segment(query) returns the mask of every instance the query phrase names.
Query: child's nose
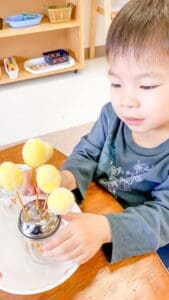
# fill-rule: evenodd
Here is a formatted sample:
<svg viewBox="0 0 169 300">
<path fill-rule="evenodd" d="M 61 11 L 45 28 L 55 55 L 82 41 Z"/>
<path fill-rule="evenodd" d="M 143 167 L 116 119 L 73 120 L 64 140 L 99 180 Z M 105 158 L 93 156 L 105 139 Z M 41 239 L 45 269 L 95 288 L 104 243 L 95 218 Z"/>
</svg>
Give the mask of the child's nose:
<svg viewBox="0 0 169 300">
<path fill-rule="evenodd" d="M 127 107 L 129 108 L 132 107 L 130 108 L 135 107 L 139 107 L 140 103 L 139 105 L 139 101 L 138 98 L 134 96 L 124 95 L 122 99 L 121 100 L 121 106 L 123 107 Z"/>
</svg>

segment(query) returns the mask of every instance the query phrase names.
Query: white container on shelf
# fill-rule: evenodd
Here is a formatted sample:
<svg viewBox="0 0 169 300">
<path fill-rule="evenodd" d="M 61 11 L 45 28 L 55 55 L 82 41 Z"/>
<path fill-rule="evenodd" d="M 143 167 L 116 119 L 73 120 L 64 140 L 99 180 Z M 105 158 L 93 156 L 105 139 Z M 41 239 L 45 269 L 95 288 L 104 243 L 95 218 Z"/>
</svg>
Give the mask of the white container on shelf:
<svg viewBox="0 0 169 300">
<path fill-rule="evenodd" d="M 7 57 L 3 59 L 5 70 L 8 75 L 9 75 L 10 79 L 17 79 L 18 77 L 18 70 L 19 72 L 18 66 L 14 57 Z"/>
<path fill-rule="evenodd" d="M 44 57 L 42 57 L 30 59 L 24 62 L 24 69 L 29 72 L 33 74 L 40 74 L 48 72 L 51 72 L 57 70 L 68 68 L 74 65 L 75 63 L 75 61 L 70 55 L 69 58 L 68 62 L 64 62 L 59 64 L 49 65 L 49 64 L 45 62 Z"/>
</svg>

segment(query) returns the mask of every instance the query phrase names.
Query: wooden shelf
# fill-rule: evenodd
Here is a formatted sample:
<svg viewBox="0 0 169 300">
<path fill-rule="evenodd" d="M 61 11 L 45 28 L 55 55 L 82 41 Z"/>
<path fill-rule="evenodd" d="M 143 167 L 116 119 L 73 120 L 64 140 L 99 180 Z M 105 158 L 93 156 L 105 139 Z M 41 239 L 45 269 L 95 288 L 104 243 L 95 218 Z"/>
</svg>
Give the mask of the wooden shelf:
<svg viewBox="0 0 169 300">
<path fill-rule="evenodd" d="M 12 28 L 7 25 L 6 24 L 2 31 L 1 29 L 0 32 L 0 38 L 11 37 L 23 35 L 32 34 L 36 33 L 43 32 L 51 31 L 64 29 L 71 28 L 79 27 L 80 25 L 79 21 L 73 20 L 69 22 L 61 23 L 51 23 L 47 20 L 49 19 L 44 19 L 44 21 L 38 25 L 29 27 L 22 28 L 18 28 L 16 29 Z"/>
<path fill-rule="evenodd" d="M 64 73 L 66 72 L 75 71 L 81 69 L 84 65 L 81 63 L 76 62 L 73 66 L 55 71 L 43 73 L 41 74 L 34 74 L 30 73 L 23 68 L 23 63 L 19 63 L 18 65 L 19 69 L 19 75 L 17 79 L 10 79 L 8 75 L 5 71 L 4 67 L 1 66 L 2 72 L 2 74 L 0 78 L 0 85 L 6 84 L 8 83 L 12 83 L 20 81 L 22 81 L 35 78 L 43 77 L 51 75 Z"/>
<path fill-rule="evenodd" d="M 6 73 L 3 66 L 1 66 L 2 70 L 2 75 L 0 78 L 0 85 L 46 76 L 77 70 L 81 69 L 84 65 L 84 46 L 83 23 L 83 1 L 81 0 L 57 0 L 57 4 L 63 6 L 70 2 L 74 4 L 74 10 L 72 15 L 72 19 L 70 22 L 56 23 L 50 23 L 48 17 L 44 15 L 41 24 L 29 27 L 13 29 L 6 23 L 1 31 L 0 29 L 0 65 L 3 65 L 3 57 L 15 56 L 19 69 L 19 76 L 16 80 L 11 80 Z M 23 62 L 29 59 L 42 56 L 42 53 L 53 50 L 59 49 L 61 48 L 68 50 L 70 54 L 76 61 L 75 65 L 70 67 L 41 74 L 33 74 L 24 70 L 23 66 Z M 24 11 L 32 13 L 30 12 L 44 13 L 44 6 L 49 5 L 49 0 L 41 0 L 37 1 L 33 0 L 26 1 L 20 0 L 11 1 L 11 0 L 0 1 L 0 5 L 1 17 L 5 19 L 8 16 L 18 14 Z M 50 5 L 55 5 L 56 0 L 51 0 Z"/>
</svg>

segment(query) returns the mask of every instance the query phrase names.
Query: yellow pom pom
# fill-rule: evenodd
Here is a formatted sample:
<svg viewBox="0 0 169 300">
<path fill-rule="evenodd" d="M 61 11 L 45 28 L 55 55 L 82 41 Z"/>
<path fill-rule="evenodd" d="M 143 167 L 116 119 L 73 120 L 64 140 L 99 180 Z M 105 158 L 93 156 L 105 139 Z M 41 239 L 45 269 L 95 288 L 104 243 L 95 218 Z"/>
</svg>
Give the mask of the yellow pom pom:
<svg viewBox="0 0 169 300">
<path fill-rule="evenodd" d="M 23 159 L 26 164 L 34 168 L 38 167 L 44 164 L 52 157 L 53 153 L 53 149 L 48 143 L 36 138 L 32 139 L 31 139 L 26 142 L 23 147 L 22 152 Z"/>
<path fill-rule="evenodd" d="M 22 173 L 18 166 L 15 164 L 11 162 L 5 162 L 0 165 L 0 184 L 5 190 L 9 191 L 9 192 L 17 189 L 22 185 L 23 181 Z"/>
<path fill-rule="evenodd" d="M 52 158 L 54 150 L 53 152 L 53 150 L 52 146 L 47 143 L 48 142 L 44 142 L 44 143 L 46 150 L 46 162 L 47 162 Z"/>
<path fill-rule="evenodd" d="M 39 139 L 29 139 L 24 145 L 22 151 L 23 159 L 26 164 L 34 168 L 35 168 L 45 163 L 46 161 L 46 148 L 43 142 Z"/>
<path fill-rule="evenodd" d="M 54 189 L 54 191 L 49 195 L 48 200 L 48 209 L 52 212 L 56 214 L 61 215 L 66 213 L 70 211 L 75 202 L 75 199 L 73 193 L 69 190 L 65 188 L 61 187 Z"/>
<path fill-rule="evenodd" d="M 61 181 L 61 177 L 60 173 L 57 168 L 52 165 L 48 164 L 42 166 L 37 169 L 37 173 L 36 178 L 38 186 L 41 190 L 47 193 L 51 193 L 56 187 L 60 186 Z"/>
</svg>

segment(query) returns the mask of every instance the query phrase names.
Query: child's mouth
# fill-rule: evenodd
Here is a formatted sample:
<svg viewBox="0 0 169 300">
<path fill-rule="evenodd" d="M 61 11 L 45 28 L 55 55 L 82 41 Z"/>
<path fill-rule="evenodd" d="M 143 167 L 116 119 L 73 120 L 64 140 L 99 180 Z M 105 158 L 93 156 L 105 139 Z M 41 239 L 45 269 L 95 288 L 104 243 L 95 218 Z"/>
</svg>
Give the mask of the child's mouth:
<svg viewBox="0 0 169 300">
<path fill-rule="evenodd" d="M 138 126 L 142 125 L 142 124 L 144 121 L 144 119 L 138 118 L 125 117 L 124 120 L 127 125 L 134 125 Z"/>
</svg>

